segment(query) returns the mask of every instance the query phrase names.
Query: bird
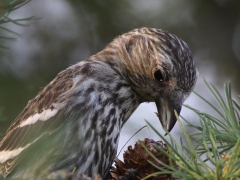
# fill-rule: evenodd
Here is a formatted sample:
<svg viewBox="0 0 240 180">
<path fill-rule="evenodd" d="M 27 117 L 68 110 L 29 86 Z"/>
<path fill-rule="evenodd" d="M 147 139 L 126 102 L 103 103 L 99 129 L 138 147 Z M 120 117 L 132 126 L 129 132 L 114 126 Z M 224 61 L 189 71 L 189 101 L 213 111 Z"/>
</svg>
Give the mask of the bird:
<svg viewBox="0 0 240 180">
<path fill-rule="evenodd" d="M 183 40 L 165 30 L 161 29 L 142 27 L 118 36 L 101 51 L 63 70 L 30 101 L 9 127 L 0 143 L 0 171 L 3 177 L 9 177 L 13 179 L 47 179 L 49 174 L 63 170 L 67 172 L 73 172 L 93 177 L 98 174 L 105 179 L 116 155 L 121 128 L 141 103 L 152 102 L 156 104 L 158 117 L 163 127 L 170 132 L 176 122 L 175 110 L 179 115 L 184 102 L 195 86 L 198 74 L 190 48 Z"/>
</svg>

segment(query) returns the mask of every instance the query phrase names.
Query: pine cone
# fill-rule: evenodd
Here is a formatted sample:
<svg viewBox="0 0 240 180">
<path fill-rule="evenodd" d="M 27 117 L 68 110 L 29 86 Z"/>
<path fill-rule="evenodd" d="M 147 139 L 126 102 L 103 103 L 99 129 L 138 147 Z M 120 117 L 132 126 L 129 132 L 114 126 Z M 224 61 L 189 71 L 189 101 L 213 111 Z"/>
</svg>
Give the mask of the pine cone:
<svg viewBox="0 0 240 180">
<path fill-rule="evenodd" d="M 146 151 L 141 145 L 139 142 L 136 142 L 134 149 L 130 146 L 129 146 L 127 151 L 125 151 L 123 155 L 124 159 L 124 162 L 123 162 L 117 158 L 114 160 L 116 168 L 112 168 L 112 175 L 115 179 L 124 180 L 139 180 L 144 177 L 155 172 L 159 172 L 160 171 L 153 166 L 147 161 L 150 161 L 159 167 L 164 168 L 166 168 L 165 167 L 155 161 Z M 154 144 L 155 145 L 167 152 L 168 152 L 167 146 L 161 141 L 157 141 L 157 142 L 151 139 L 145 138 L 142 142 L 155 157 L 162 162 L 168 165 L 169 165 L 169 158 L 165 155 L 159 151 L 158 151 L 154 148 Z M 177 179 L 172 176 L 173 175 L 165 174 L 166 175 L 161 175 L 155 178 L 156 177 L 148 178 L 151 180 L 151 179 L 158 180 L 170 180 Z"/>
</svg>

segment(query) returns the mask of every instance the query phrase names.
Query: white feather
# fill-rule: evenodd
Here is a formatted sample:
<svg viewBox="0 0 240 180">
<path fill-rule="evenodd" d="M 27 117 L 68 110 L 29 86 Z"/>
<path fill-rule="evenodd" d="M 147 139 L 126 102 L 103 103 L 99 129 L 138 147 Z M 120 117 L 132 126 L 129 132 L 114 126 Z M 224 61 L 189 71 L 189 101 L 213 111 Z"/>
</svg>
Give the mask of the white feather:
<svg viewBox="0 0 240 180">
<path fill-rule="evenodd" d="M 46 121 L 48 120 L 55 115 L 57 115 L 55 114 L 59 111 L 57 109 L 51 110 L 52 109 L 48 109 L 43 111 L 39 114 L 37 113 L 38 114 L 34 114 L 34 115 L 29 117 L 29 118 L 19 125 L 19 127 L 23 127 L 24 126 L 33 124 L 37 122 L 38 121 Z"/>
<path fill-rule="evenodd" d="M 17 156 L 18 155 L 25 149 L 32 144 L 28 144 L 24 147 L 20 147 L 16 149 L 12 150 L 2 151 L 0 153 L 0 163 L 4 163 L 4 162 Z"/>
</svg>

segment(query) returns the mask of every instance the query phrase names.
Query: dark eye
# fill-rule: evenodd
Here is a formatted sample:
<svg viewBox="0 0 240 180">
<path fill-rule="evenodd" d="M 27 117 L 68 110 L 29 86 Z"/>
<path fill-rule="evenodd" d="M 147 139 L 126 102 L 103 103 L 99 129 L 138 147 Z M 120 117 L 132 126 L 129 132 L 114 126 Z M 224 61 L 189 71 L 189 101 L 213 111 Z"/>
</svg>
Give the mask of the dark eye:
<svg viewBox="0 0 240 180">
<path fill-rule="evenodd" d="M 164 78 L 162 72 L 160 70 L 156 70 L 158 71 L 155 71 L 154 76 L 155 79 L 161 82 L 162 82 Z"/>
</svg>

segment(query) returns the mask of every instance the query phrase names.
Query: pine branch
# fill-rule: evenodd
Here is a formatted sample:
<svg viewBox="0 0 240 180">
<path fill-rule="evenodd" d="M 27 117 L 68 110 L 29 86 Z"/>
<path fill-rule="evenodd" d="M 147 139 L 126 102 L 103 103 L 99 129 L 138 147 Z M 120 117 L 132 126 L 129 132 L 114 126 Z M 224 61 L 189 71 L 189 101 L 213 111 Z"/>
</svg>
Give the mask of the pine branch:
<svg viewBox="0 0 240 180">
<path fill-rule="evenodd" d="M 178 116 L 178 121 L 185 140 L 187 143 L 186 145 L 181 142 L 180 144 L 176 142 L 175 138 L 167 132 L 170 138 L 170 142 L 162 135 L 148 122 L 147 123 L 167 145 L 169 151 L 168 158 L 177 163 L 177 165 L 164 166 L 167 168 L 161 170 L 158 174 L 173 174 L 179 179 L 190 180 L 194 179 L 199 180 L 213 180 L 217 179 L 226 180 L 231 180 L 240 179 L 240 123 L 239 119 L 240 107 L 239 103 L 232 99 L 231 92 L 231 83 L 224 85 L 225 98 L 222 97 L 215 87 L 204 80 L 205 83 L 208 89 L 218 103 L 219 107 L 216 107 L 202 96 L 196 93 L 195 94 L 214 110 L 218 113 L 221 118 L 217 118 L 207 113 L 201 112 L 196 109 L 189 106 L 185 106 L 192 110 L 199 116 L 200 120 L 201 126 L 195 125 L 191 123 L 182 117 L 181 117 L 189 126 L 197 131 L 197 133 L 190 135 L 187 133 Z M 157 173 L 151 175 L 155 177 Z M 204 155 L 207 158 L 203 158 Z"/>
<path fill-rule="evenodd" d="M 33 21 L 38 19 L 35 17 L 22 18 L 18 19 L 14 19 L 10 18 L 10 13 L 20 8 L 32 0 L 1 0 L 0 3 L 0 33 L 2 34 L 0 37 L 1 45 L 0 43 L 0 48 L 7 48 L 3 43 L 7 40 L 15 40 L 17 35 L 18 37 L 21 35 L 16 32 L 15 31 L 5 27 L 3 26 L 8 23 L 12 23 L 19 26 L 28 26 L 30 21 Z M 8 37 L 10 36 L 15 36 L 13 37 Z M 3 35 L 6 34 L 8 35 Z"/>
</svg>

